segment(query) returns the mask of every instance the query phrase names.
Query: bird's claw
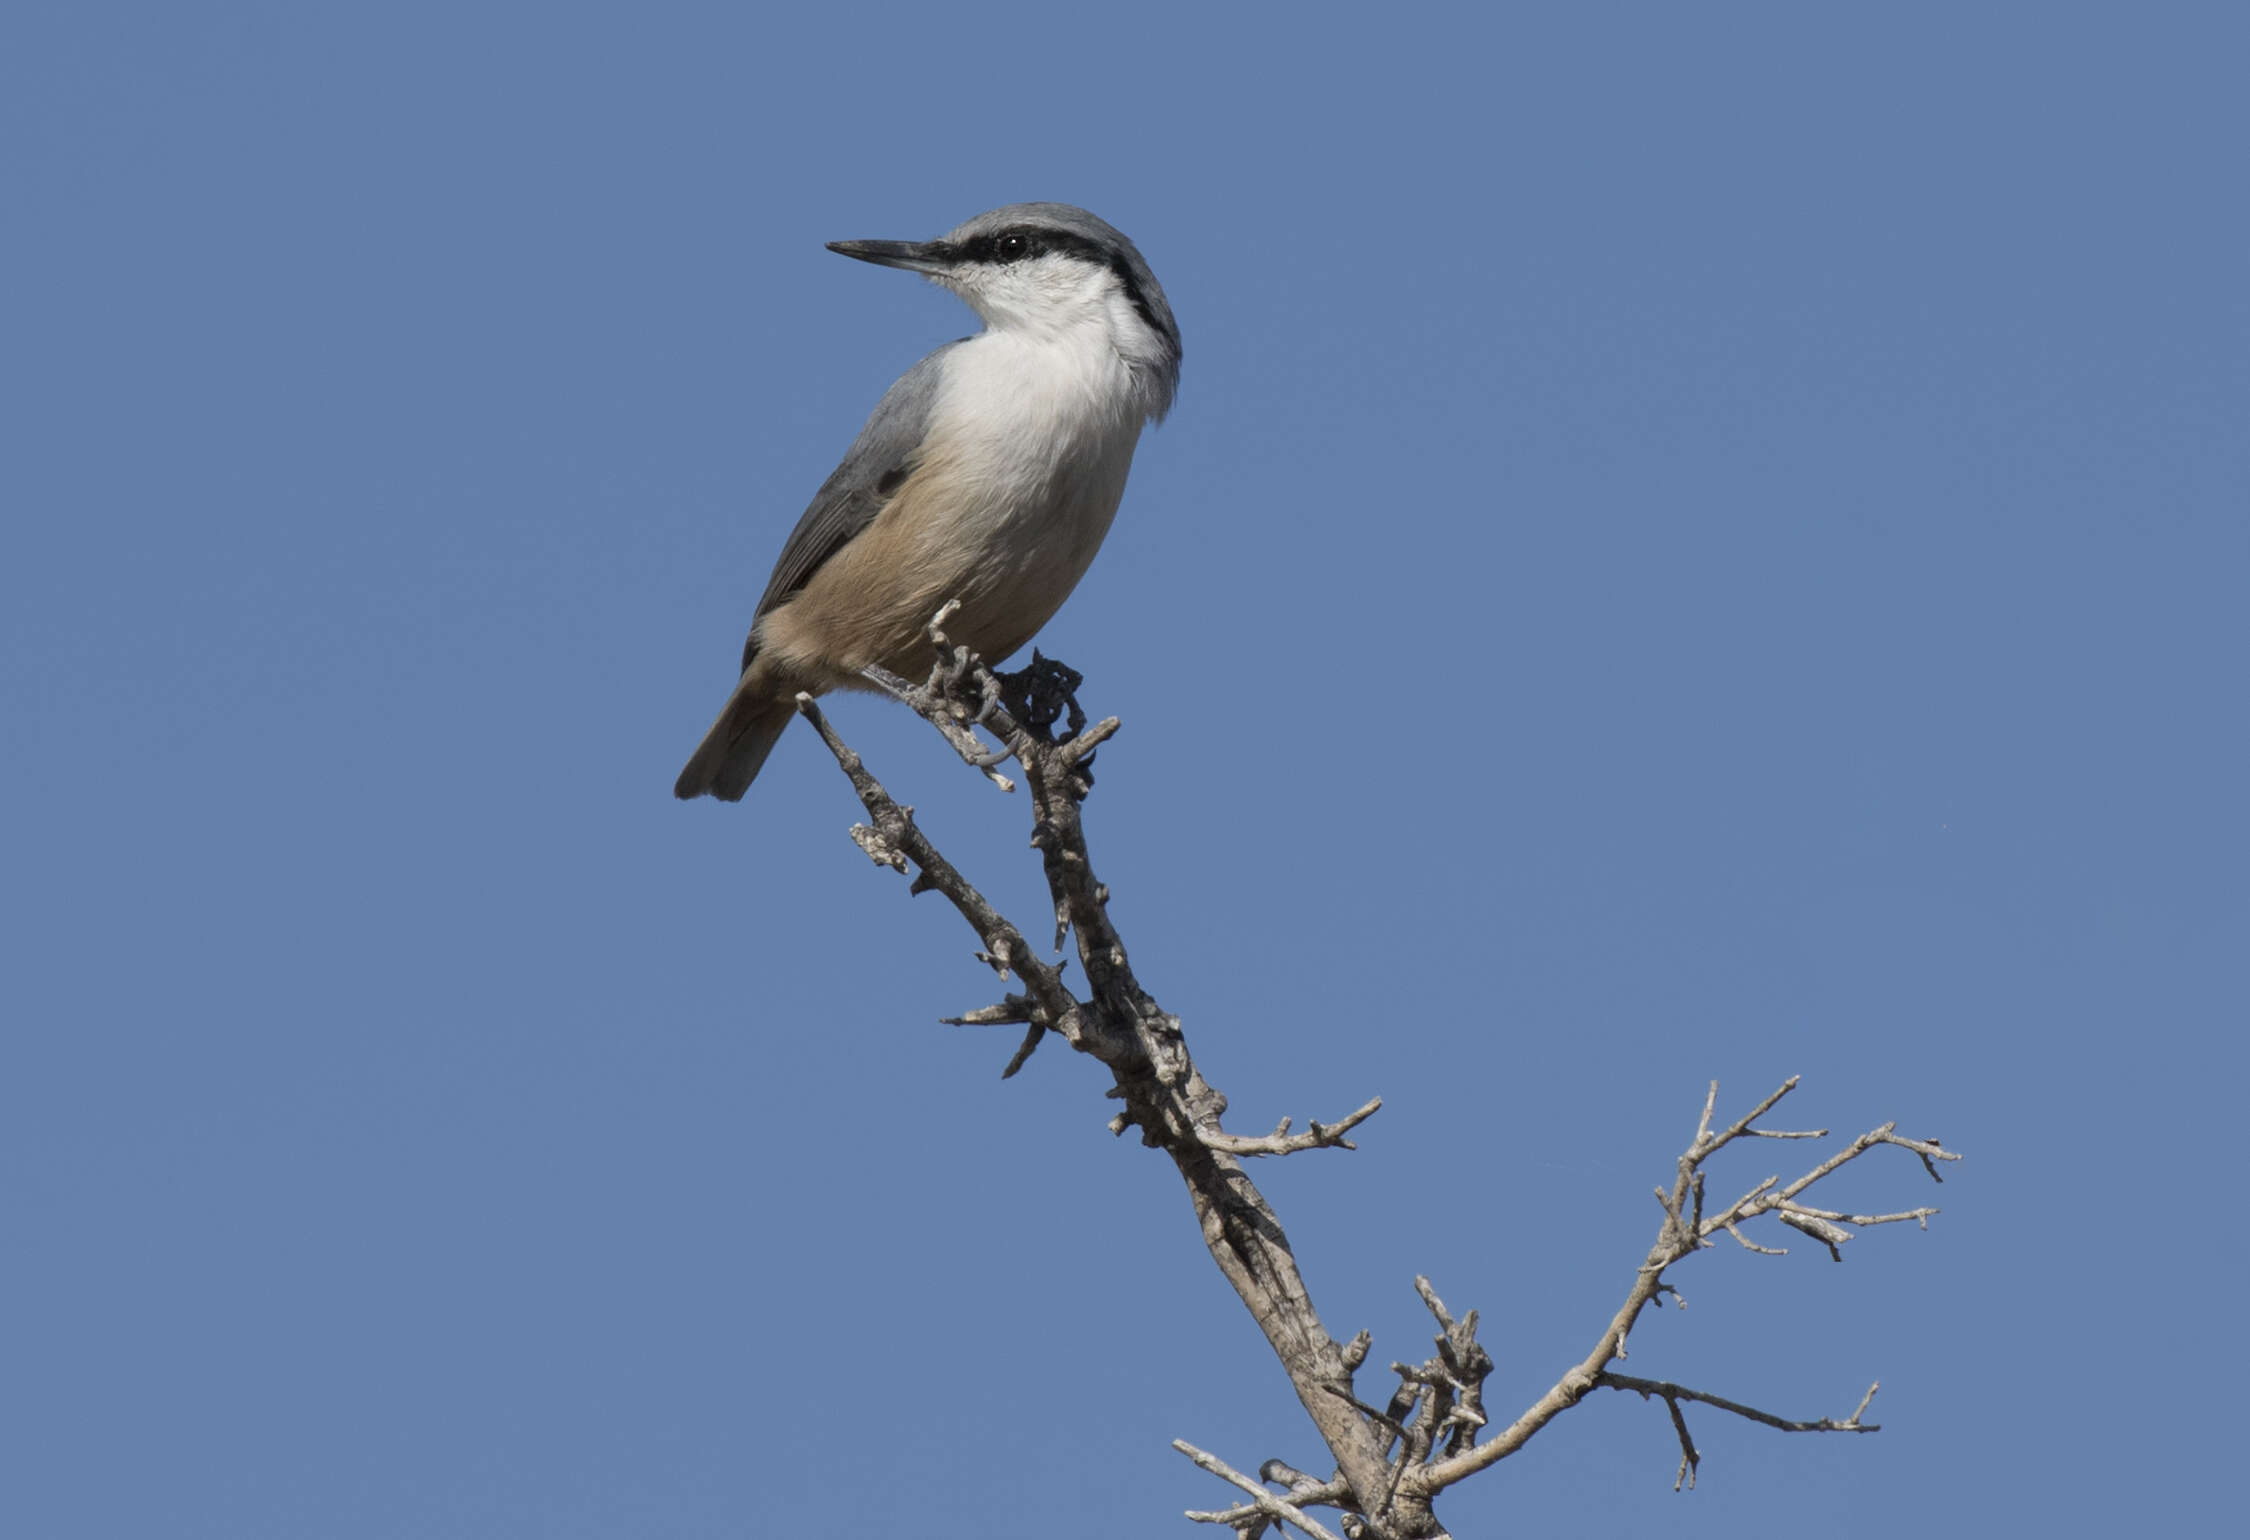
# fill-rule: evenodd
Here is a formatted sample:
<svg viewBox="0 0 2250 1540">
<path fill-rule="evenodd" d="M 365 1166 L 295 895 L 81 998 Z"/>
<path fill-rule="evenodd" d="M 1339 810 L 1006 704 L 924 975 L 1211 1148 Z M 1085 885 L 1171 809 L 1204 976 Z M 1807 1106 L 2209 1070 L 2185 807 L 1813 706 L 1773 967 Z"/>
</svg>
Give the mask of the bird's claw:
<svg viewBox="0 0 2250 1540">
<path fill-rule="evenodd" d="M 1046 658 L 1034 648 L 1031 662 L 1019 670 L 994 676 L 1000 687 L 1002 703 L 1019 724 L 1049 742 L 1054 741 L 1053 729 L 1058 719 L 1066 722 L 1069 735 L 1074 736 L 1083 731 L 1088 720 L 1074 693 L 1084 679 L 1081 673 L 1058 661 Z"/>
</svg>

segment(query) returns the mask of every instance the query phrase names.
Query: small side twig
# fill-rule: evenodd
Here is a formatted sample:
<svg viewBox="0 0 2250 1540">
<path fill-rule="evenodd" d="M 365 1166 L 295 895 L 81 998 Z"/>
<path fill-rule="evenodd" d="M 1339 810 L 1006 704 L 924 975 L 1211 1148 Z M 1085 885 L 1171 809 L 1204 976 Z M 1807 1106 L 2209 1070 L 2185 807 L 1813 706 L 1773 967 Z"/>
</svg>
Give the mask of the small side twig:
<svg viewBox="0 0 2250 1540">
<path fill-rule="evenodd" d="M 1846 1419 L 1791 1420 L 1721 1397 L 1669 1382 L 1603 1372 L 1594 1379 L 1598 1386 L 1638 1393 L 1645 1399 L 1653 1396 L 1664 1399 L 1683 1454 L 1674 1490 L 1693 1489 L 1700 1461 L 1679 1403 L 1693 1402 L 1710 1406 L 1784 1432 L 1875 1433 L 1881 1426 L 1860 1421 L 1880 1386 L 1873 1383 L 1852 1415 Z"/>
<path fill-rule="evenodd" d="M 1250 1494 L 1253 1506 L 1262 1514 L 1293 1524 L 1314 1540 L 1339 1540 L 1334 1534 L 1295 1505 L 1271 1493 L 1253 1479 L 1237 1471 L 1220 1459 L 1182 1440 L 1174 1439 L 1172 1446 L 1200 1467 Z M 1188 1517 L 1214 1523 L 1215 1516 L 1191 1510 Z"/>
<path fill-rule="evenodd" d="M 1259 1136 L 1234 1135 L 1208 1128 L 1198 1128 L 1197 1137 L 1207 1148 L 1238 1156 L 1286 1155 L 1312 1149 L 1329 1147 L 1358 1148 L 1345 1135 L 1381 1108 L 1382 1100 L 1376 1096 L 1335 1124 L 1310 1121 L 1306 1133 L 1290 1134 L 1293 1119 L 1284 1116 L 1272 1134 Z"/>
</svg>

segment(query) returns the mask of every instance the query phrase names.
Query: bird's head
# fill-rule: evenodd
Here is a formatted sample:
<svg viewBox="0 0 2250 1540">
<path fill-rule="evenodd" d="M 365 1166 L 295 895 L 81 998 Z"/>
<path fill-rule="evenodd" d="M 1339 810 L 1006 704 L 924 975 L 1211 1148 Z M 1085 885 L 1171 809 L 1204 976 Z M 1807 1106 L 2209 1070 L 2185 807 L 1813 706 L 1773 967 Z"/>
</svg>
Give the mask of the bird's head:
<svg viewBox="0 0 2250 1540">
<path fill-rule="evenodd" d="M 865 240 L 829 242 L 828 249 L 864 261 L 920 273 L 958 294 L 993 330 L 1059 336 L 1093 326 L 1106 329 L 1110 346 L 1148 383 L 1153 417 L 1162 418 L 1176 387 L 1181 350 L 1178 328 L 1160 284 L 1132 242 L 1115 228 L 1083 209 L 1051 202 L 1009 205 L 978 215 L 933 242 Z"/>
</svg>

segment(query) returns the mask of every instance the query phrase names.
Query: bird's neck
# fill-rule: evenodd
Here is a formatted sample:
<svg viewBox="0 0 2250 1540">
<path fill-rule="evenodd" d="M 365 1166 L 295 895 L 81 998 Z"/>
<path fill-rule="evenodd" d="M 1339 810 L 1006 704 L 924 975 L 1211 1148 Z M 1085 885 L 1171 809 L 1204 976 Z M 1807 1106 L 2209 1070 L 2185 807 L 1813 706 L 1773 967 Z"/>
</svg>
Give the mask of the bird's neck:
<svg viewBox="0 0 2250 1540">
<path fill-rule="evenodd" d="M 1148 325 L 1112 279 L 1103 274 L 1066 293 L 1047 295 L 1038 306 L 978 304 L 988 329 L 974 340 L 1042 357 L 1048 367 L 1060 367 L 1097 393 L 1117 396 L 1116 406 L 1130 408 L 1139 420 L 1161 420 L 1170 406 L 1177 363 L 1167 342 Z"/>
<path fill-rule="evenodd" d="M 1167 401 L 1153 386 L 1151 369 L 1124 346 L 1109 318 L 1097 312 L 1060 315 L 1049 311 L 1037 317 L 998 319 L 963 348 L 972 356 L 961 360 L 980 387 L 1007 396 L 1027 407 L 1090 427 L 1139 429 L 1144 420 L 1160 416 Z"/>
</svg>

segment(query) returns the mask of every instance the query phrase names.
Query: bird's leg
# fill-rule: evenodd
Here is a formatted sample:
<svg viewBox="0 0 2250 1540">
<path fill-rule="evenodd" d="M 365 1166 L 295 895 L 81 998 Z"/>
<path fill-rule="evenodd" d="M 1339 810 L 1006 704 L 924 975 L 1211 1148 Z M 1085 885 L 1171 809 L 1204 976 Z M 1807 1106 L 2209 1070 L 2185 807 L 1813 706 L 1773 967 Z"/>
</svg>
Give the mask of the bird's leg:
<svg viewBox="0 0 2250 1540">
<path fill-rule="evenodd" d="M 966 646 L 955 644 L 943 628 L 962 608 L 961 600 L 950 599 L 940 608 L 926 627 L 926 634 L 937 655 L 926 689 L 933 699 L 953 702 L 968 710 L 971 703 L 961 700 L 960 691 L 964 679 L 985 674 L 979 658 Z M 988 717 L 993 705 L 993 696 L 984 678 L 978 677 L 978 697 L 970 718 L 981 725 Z"/>
</svg>

